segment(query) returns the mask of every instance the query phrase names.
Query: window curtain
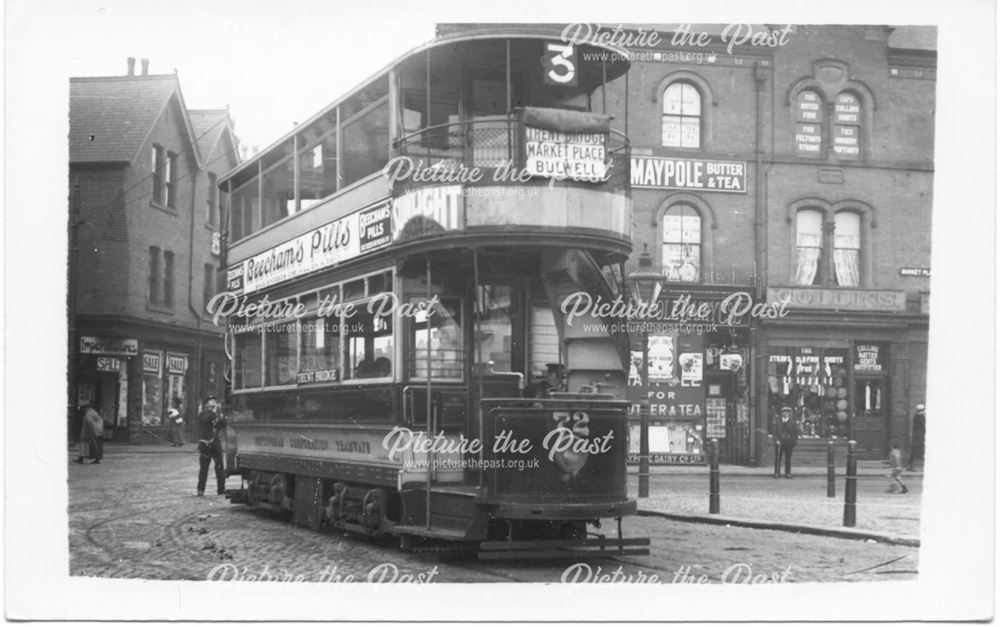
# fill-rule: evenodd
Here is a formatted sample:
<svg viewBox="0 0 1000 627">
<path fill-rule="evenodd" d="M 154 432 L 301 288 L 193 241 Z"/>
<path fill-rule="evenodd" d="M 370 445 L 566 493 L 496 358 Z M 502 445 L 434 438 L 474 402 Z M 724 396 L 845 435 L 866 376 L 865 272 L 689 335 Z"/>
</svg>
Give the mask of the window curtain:
<svg viewBox="0 0 1000 627">
<path fill-rule="evenodd" d="M 813 285 L 816 279 L 819 262 L 821 254 L 821 248 L 815 247 L 798 247 L 798 259 L 795 280 L 796 285 L 806 286 Z"/>
<path fill-rule="evenodd" d="M 854 287 L 858 286 L 859 282 L 859 251 L 855 249 L 835 249 L 834 254 L 834 258 L 835 272 L 838 285 Z"/>
</svg>

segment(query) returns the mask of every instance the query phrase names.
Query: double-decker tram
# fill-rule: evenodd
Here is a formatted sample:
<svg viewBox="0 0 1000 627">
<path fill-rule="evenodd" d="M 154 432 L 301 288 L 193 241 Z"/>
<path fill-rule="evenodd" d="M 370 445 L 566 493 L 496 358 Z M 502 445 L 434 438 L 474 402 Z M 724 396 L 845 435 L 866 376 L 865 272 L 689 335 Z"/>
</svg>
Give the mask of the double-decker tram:
<svg viewBox="0 0 1000 627">
<path fill-rule="evenodd" d="M 631 250 L 631 203 L 623 115 L 610 116 L 606 84 L 625 79 L 629 62 L 611 47 L 569 44 L 541 31 L 508 29 L 440 38 L 400 59 L 231 172 L 220 182 L 229 210 L 226 291 L 215 298 L 214 309 L 227 317 L 231 368 L 230 412 L 236 448 L 232 471 L 243 479 L 231 500 L 289 515 L 294 523 L 399 538 L 401 545 L 445 541 L 472 547 L 484 558 L 567 555 L 577 553 L 647 554 L 648 539 L 622 537 L 622 518 L 637 511 L 627 492 L 627 374 L 629 351 L 621 305 L 625 261 Z M 615 111 L 628 111 L 620 94 Z"/>
</svg>

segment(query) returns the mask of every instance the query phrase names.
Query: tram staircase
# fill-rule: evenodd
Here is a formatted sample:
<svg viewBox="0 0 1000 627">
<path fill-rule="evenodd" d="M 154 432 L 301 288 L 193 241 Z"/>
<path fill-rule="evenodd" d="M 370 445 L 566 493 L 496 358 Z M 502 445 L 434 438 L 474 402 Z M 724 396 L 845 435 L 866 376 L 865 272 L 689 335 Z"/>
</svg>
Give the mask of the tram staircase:
<svg viewBox="0 0 1000 627">
<path fill-rule="evenodd" d="M 607 317 L 601 318 L 589 314 L 577 316 L 568 324 L 561 304 L 575 293 L 582 292 L 595 299 L 611 302 L 616 296 L 600 268 L 588 252 L 577 249 L 557 251 L 546 251 L 542 256 L 542 274 L 543 282 L 565 349 L 564 357 L 567 370 L 567 391 L 571 393 L 585 392 L 610 394 L 619 399 L 626 398 L 626 377 L 630 351 L 627 333 L 613 325 L 623 325 L 627 320 Z M 602 324 L 613 332 L 602 330 Z"/>
</svg>

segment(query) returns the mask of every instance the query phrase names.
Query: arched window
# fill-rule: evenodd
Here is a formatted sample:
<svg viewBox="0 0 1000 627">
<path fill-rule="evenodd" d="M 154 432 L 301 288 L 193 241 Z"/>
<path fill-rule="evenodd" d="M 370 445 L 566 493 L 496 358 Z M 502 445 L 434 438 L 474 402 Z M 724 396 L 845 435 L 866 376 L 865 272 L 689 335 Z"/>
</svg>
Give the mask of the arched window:
<svg viewBox="0 0 1000 627">
<path fill-rule="evenodd" d="M 860 160 L 862 114 L 861 103 L 857 96 L 849 92 L 843 92 L 838 95 L 835 103 L 833 133 L 833 149 L 837 157 L 841 159 Z"/>
<path fill-rule="evenodd" d="M 801 209 L 796 214 L 796 237 L 797 261 L 794 281 L 796 285 L 807 286 L 821 284 L 820 262 L 822 258 L 823 242 L 823 213 L 815 209 Z"/>
<path fill-rule="evenodd" d="M 837 286 L 854 287 L 859 286 L 861 254 L 861 219 L 860 215 L 851 211 L 841 211 L 835 214 L 834 247 L 834 269 Z"/>
<path fill-rule="evenodd" d="M 668 147 L 697 148 L 701 147 L 701 106 L 702 100 L 701 95 L 692 83 L 684 81 L 679 81 L 671 84 L 664 90 L 662 101 L 662 145 Z"/>
<path fill-rule="evenodd" d="M 823 132 L 823 101 L 818 92 L 811 90 L 802 90 L 796 100 L 796 121 L 795 138 L 796 152 L 801 156 L 818 158 L 822 156 Z"/>
<path fill-rule="evenodd" d="M 701 272 L 701 216 L 691 205 L 679 204 L 668 209 L 663 216 L 662 245 L 662 272 L 668 281 L 689 282 L 698 282 Z"/>
</svg>

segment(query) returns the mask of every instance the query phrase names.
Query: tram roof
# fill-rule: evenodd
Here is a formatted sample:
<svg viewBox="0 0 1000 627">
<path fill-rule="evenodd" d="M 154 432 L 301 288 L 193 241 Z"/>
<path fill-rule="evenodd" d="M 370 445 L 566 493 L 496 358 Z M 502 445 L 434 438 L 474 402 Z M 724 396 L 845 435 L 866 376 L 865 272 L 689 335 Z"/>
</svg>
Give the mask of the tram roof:
<svg viewBox="0 0 1000 627">
<path fill-rule="evenodd" d="M 506 24 L 485 25 L 480 29 L 440 35 L 434 39 L 412 49 L 392 61 L 367 77 L 350 90 L 280 137 L 265 148 L 241 163 L 220 178 L 220 183 L 233 177 L 254 165 L 270 152 L 285 142 L 304 128 L 328 115 L 331 111 L 354 95 L 374 79 L 400 65 L 410 58 L 428 50 L 458 43 L 493 40 L 521 39 L 552 40 L 560 35 L 548 25 L 537 25 L 527 24 L 517 27 Z M 630 65 L 628 52 L 623 48 L 605 44 L 587 42 L 587 46 L 603 49 L 617 56 L 617 61 L 608 65 L 615 70 L 607 73 L 608 82 L 625 73 Z"/>
</svg>

